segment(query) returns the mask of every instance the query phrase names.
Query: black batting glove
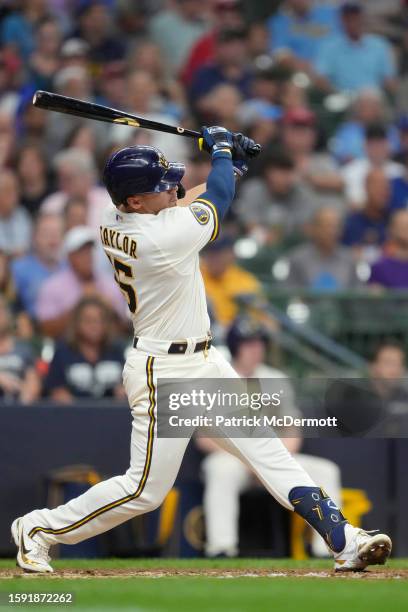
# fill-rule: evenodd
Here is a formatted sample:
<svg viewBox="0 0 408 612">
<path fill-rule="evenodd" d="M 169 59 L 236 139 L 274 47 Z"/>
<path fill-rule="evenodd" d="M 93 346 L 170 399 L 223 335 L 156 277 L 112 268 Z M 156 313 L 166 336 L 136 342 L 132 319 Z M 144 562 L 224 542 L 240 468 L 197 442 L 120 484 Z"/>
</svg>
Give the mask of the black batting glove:
<svg viewBox="0 0 408 612">
<path fill-rule="evenodd" d="M 227 151 L 231 152 L 234 146 L 233 139 L 233 134 L 228 130 L 220 126 L 202 127 L 202 138 L 199 143 L 201 149 L 210 152 L 213 156 L 216 152 Z"/>
</svg>

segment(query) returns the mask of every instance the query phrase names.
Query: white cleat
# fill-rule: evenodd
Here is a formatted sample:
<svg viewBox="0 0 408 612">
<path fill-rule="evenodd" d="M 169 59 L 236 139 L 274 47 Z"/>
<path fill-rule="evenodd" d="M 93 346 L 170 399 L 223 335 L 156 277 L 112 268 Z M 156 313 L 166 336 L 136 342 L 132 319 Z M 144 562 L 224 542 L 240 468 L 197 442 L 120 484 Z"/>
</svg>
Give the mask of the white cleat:
<svg viewBox="0 0 408 612">
<path fill-rule="evenodd" d="M 49 564 L 50 558 L 48 554 L 49 547 L 29 538 L 27 534 L 24 534 L 24 521 L 22 517 L 15 519 L 11 526 L 11 531 L 12 537 L 18 549 L 17 558 L 17 565 L 27 572 L 48 573 L 53 572 L 53 568 Z"/>
<path fill-rule="evenodd" d="M 378 533 L 372 536 L 372 532 L 368 532 L 354 527 L 350 525 L 346 525 L 345 529 L 346 541 L 346 546 L 341 552 L 334 555 L 336 571 L 362 571 L 369 565 L 384 564 L 390 555 L 392 548 L 392 542 L 388 535 Z"/>
</svg>

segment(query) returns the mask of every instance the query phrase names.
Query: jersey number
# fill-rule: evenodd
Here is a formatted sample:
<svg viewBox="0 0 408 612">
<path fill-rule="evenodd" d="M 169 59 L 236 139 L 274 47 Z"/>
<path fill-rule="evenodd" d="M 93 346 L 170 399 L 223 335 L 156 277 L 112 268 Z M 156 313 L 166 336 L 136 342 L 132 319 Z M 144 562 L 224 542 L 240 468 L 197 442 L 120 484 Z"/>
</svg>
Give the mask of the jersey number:
<svg viewBox="0 0 408 612">
<path fill-rule="evenodd" d="M 134 279 L 133 271 L 131 266 L 116 258 L 112 258 L 112 257 L 108 255 L 110 261 L 114 268 L 115 272 L 115 280 L 126 299 L 131 313 L 135 313 L 137 308 L 137 301 L 136 294 L 134 289 L 130 283 L 126 282 L 126 279 Z"/>
</svg>

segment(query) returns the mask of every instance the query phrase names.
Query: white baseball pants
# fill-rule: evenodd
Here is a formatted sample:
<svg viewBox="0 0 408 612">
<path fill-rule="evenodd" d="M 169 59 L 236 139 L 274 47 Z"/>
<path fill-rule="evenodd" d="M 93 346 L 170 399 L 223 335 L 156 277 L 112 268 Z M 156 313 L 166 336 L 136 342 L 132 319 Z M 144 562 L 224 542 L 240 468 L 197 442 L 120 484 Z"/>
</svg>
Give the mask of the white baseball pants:
<svg viewBox="0 0 408 612">
<path fill-rule="evenodd" d="M 202 352 L 181 355 L 157 354 L 153 356 L 138 348 L 131 350 L 124 368 L 123 378 L 133 417 L 130 456 L 130 466 L 126 473 L 97 484 L 78 497 L 54 509 L 38 509 L 25 515 L 24 520 L 29 535 L 51 545 L 57 543 L 74 544 L 108 530 L 137 515 L 153 510 L 161 504 L 174 483 L 189 439 L 157 438 L 156 415 L 156 387 L 158 378 L 232 378 L 238 376 L 226 359 L 213 346 L 206 355 Z M 217 438 L 217 444 L 241 459 L 253 471 L 271 494 L 286 508 L 293 509 L 288 499 L 288 493 L 294 486 L 316 486 L 310 477 L 288 452 L 279 438 L 237 438 L 233 439 Z"/>
</svg>

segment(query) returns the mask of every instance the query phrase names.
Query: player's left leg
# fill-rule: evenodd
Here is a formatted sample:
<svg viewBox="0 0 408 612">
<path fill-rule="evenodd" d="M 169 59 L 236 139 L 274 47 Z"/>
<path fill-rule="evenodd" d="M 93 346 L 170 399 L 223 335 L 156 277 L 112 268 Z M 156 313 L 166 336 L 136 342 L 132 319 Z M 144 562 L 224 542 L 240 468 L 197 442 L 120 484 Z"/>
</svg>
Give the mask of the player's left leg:
<svg viewBox="0 0 408 612">
<path fill-rule="evenodd" d="M 301 453 L 295 453 L 294 458 L 311 477 L 314 482 L 318 483 L 326 491 L 330 491 L 330 496 L 337 506 L 341 508 L 341 473 L 339 468 L 334 462 L 324 458 Z M 327 557 L 328 553 L 327 546 L 324 541 L 314 529 L 313 531 L 311 545 L 311 551 L 315 557 Z"/>
<path fill-rule="evenodd" d="M 317 485 L 288 451 L 280 439 L 276 438 L 217 438 L 217 444 L 242 460 L 251 468 L 270 493 L 285 507 L 296 512 L 310 524 L 323 538 L 333 553 L 335 560 L 335 569 L 341 571 L 360 570 L 371 564 L 384 564 L 391 552 L 392 545 L 389 537 L 384 534 L 372 535 L 349 524 L 340 509 L 324 490 Z M 237 377 L 236 373 L 231 366 L 218 352 L 214 352 L 213 357 L 218 363 L 220 375 L 227 378 Z"/>
</svg>

